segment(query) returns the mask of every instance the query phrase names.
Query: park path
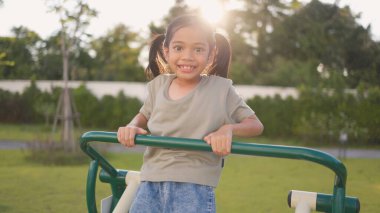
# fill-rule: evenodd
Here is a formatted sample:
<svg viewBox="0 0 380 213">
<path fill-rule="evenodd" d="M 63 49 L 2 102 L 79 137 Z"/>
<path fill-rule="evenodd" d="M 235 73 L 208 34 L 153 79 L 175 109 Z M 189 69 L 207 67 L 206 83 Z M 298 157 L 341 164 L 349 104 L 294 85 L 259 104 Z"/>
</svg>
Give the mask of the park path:
<svg viewBox="0 0 380 213">
<path fill-rule="evenodd" d="M 348 148 L 345 152 L 345 156 L 348 158 L 380 158 L 380 150 L 375 149 L 371 150 L 372 149 L 366 149 Z M 30 144 L 29 142 L 9 141 L 0 141 L 0 150 L 7 150 L 28 149 L 28 144 Z M 105 149 L 112 152 L 138 152 L 142 153 L 145 149 L 145 147 L 143 146 L 137 146 L 133 148 L 129 149 L 127 149 L 117 144 L 109 144 L 106 146 L 102 146 L 101 148 Z M 344 154 L 344 150 L 337 148 L 325 148 L 321 147 L 323 148 L 315 148 L 315 149 L 326 152 L 336 157 L 342 157 Z"/>
</svg>

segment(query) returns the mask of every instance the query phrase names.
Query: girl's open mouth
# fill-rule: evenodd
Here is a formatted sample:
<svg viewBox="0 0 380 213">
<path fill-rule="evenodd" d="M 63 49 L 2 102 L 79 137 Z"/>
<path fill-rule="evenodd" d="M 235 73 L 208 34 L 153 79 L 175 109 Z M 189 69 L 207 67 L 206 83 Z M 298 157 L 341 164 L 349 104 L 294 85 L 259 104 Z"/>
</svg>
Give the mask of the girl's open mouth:
<svg viewBox="0 0 380 213">
<path fill-rule="evenodd" d="M 182 72 L 192 72 L 196 67 L 195 66 L 185 65 L 178 65 L 179 70 Z"/>
</svg>

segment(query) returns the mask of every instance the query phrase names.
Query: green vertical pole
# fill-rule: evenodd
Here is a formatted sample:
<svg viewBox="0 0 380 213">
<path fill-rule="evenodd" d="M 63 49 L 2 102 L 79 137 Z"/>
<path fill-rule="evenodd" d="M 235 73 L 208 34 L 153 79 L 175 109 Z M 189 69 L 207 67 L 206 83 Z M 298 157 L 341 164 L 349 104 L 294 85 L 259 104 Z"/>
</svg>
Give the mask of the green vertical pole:
<svg viewBox="0 0 380 213">
<path fill-rule="evenodd" d="M 345 211 L 344 207 L 345 197 L 345 188 L 341 187 L 334 186 L 333 198 L 332 209 L 332 213 L 344 213 Z"/>
<path fill-rule="evenodd" d="M 92 160 L 90 164 L 87 179 L 87 185 L 86 190 L 87 204 L 88 212 L 91 213 L 96 213 L 97 211 L 96 205 L 95 190 L 98 168 L 98 161 L 96 160 Z"/>
</svg>

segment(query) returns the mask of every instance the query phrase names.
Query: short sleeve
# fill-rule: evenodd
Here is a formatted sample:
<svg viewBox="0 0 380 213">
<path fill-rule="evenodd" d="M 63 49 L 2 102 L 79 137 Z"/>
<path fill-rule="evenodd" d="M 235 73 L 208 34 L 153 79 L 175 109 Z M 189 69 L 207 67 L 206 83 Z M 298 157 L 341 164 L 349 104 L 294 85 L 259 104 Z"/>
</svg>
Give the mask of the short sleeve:
<svg viewBox="0 0 380 213">
<path fill-rule="evenodd" d="M 226 107 L 228 116 L 230 121 L 234 123 L 238 123 L 247 118 L 253 115 L 255 115 L 255 113 L 245 102 L 238 93 L 237 94 L 236 88 L 231 85 L 228 91 L 226 101 Z"/>
<path fill-rule="evenodd" d="M 141 107 L 139 112 L 142 113 L 148 120 L 150 117 L 153 109 L 154 97 L 152 87 L 152 82 L 149 82 L 146 87 L 146 97 L 143 106 Z"/>
</svg>

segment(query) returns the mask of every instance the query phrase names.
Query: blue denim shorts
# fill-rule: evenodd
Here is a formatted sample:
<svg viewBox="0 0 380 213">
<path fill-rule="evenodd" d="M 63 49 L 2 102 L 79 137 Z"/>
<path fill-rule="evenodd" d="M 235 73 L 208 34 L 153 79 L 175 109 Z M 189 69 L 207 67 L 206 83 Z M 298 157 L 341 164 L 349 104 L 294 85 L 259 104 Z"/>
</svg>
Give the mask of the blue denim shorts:
<svg viewBox="0 0 380 213">
<path fill-rule="evenodd" d="M 171 182 L 153 182 L 143 181 L 140 185 L 135 198 L 130 209 L 129 213 L 215 213 L 216 209 L 215 204 L 215 197 L 214 188 L 210 186 L 201 185 L 189 183 Z"/>
</svg>

